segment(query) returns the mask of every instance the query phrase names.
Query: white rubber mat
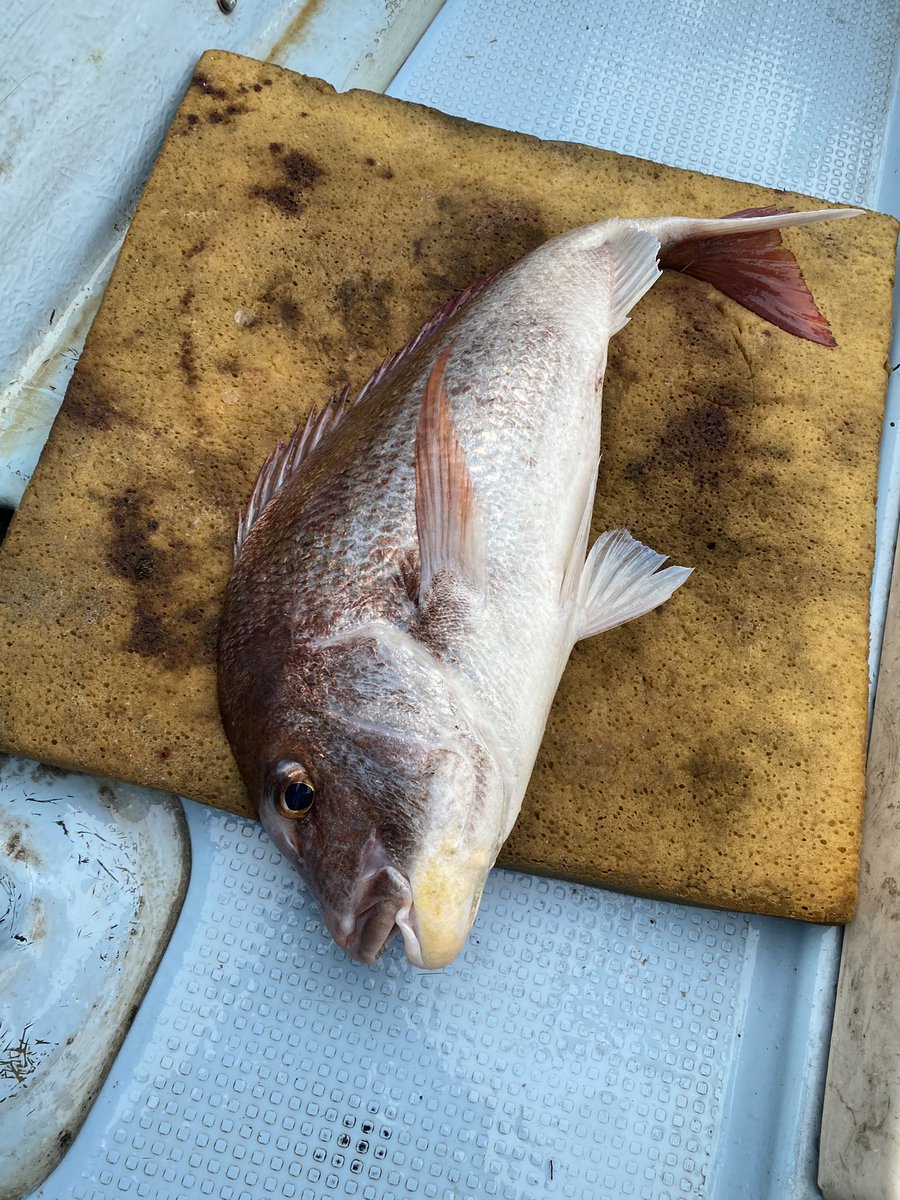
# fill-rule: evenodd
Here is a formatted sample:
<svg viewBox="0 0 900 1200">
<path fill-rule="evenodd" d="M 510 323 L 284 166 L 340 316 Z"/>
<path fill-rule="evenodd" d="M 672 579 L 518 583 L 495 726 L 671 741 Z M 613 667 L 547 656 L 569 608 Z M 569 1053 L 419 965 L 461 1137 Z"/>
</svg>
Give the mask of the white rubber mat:
<svg viewBox="0 0 900 1200">
<path fill-rule="evenodd" d="M 840 940 L 835 930 L 684 908 L 511 874 L 493 873 L 470 946 L 453 969 L 426 975 L 409 970 L 395 948 L 372 969 L 354 965 L 326 939 L 306 893 L 257 828 L 188 804 L 194 864 L 188 897 L 167 954 L 95 1107 L 64 1161 L 35 1195 L 42 1200 L 107 1200 L 111 1197 L 321 1200 L 360 1198 L 635 1200 L 813 1200 L 819 1106 Z M 890 102 L 900 4 L 873 0 L 709 0 L 582 1 L 449 0 L 389 90 L 470 118 L 853 202 L 875 203 Z M 881 562 L 890 561 L 892 530 L 880 527 Z"/>
<path fill-rule="evenodd" d="M 396 942 L 373 968 L 355 965 L 330 942 L 298 879 L 257 826 L 188 805 L 195 855 L 189 894 L 161 974 L 132 1031 L 111 1082 L 63 1166 L 37 1197 L 103 1200 L 115 1195 L 256 1200 L 260 1197 L 482 1197 L 533 1200 L 549 1194 L 591 1200 L 704 1194 L 753 963 L 756 938 L 749 918 L 633 899 L 544 879 L 494 871 L 469 945 L 455 967 L 426 974 L 409 967 Z"/>
<path fill-rule="evenodd" d="M 189 892 L 169 949 L 98 1100 L 64 1161 L 33 1200 L 106 1200 L 110 1197 L 329 1200 L 333 1197 L 537 1200 L 550 1195 L 574 1200 L 805 1197 L 814 1171 L 814 1139 L 839 942 L 836 931 L 677 906 L 511 873 L 493 872 L 470 944 L 452 969 L 424 974 L 409 967 L 396 945 L 371 969 L 354 964 L 329 940 L 301 882 L 257 826 L 187 803 L 194 856 Z"/>
<path fill-rule="evenodd" d="M 549 138 L 577 141 L 673 165 L 807 193 L 832 200 L 874 206 L 877 195 L 886 127 L 892 99 L 900 7 L 896 0 L 715 0 L 603 0 L 449 0 L 390 88 L 390 93 L 475 120 Z"/>
</svg>

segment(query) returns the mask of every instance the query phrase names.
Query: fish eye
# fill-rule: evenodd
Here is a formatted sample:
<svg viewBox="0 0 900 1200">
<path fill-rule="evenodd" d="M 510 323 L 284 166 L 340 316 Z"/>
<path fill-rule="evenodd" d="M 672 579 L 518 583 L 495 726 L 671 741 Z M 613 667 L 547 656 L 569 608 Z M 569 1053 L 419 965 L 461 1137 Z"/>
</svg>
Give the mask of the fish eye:
<svg viewBox="0 0 900 1200">
<path fill-rule="evenodd" d="M 282 809 L 292 816 L 305 815 L 312 806 L 315 796 L 314 789 L 307 783 L 290 783 L 285 786 L 281 793 L 280 802 Z"/>
<path fill-rule="evenodd" d="M 294 764 L 281 771 L 277 805 L 279 811 L 284 817 L 295 818 L 306 816 L 312 807 L 315 799 L 315 790 L 304 768 L 298 764 Z"/>
</svg>

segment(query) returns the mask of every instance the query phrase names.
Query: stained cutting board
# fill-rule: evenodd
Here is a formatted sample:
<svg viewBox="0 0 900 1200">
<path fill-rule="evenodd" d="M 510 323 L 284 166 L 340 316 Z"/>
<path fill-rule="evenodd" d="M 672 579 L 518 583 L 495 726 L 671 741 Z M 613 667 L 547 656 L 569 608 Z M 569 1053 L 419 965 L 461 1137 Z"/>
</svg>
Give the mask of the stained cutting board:
<svg viewBox="0 0 900 1200">
<path fill-rule="evenodd" d="M 0 556 L 0 745 L 22 754 L 162 788 L 245 814 L 248 804 L 218 720 L 215 693 L 216 629 L 238 510 L 271 446 L 335 389 L 358 384 L 435 309 L 463 286 L 565 229 L 608 215 L 717 214 L 774 202 L 797 207 L 821 203 L 576 146 L 544 143 L 363 92 L 337 95 L 324 84 L 237 56 L 213 51 L 202 58 L 147 187 L 58 419 Z M 668 272 L 612 344 L 604 400 L 604 447 L 594 531 L 620 525 L 696 573 L 658 613 L 577 647 L 559 692 L 525 808 L 502 856 L 505 865 L 700 903 L 828 921 L 846 921 L 854 905 L 865 757 L 867 621 L 878 439 L 885 386 L 896 224 L 872 215 L 787 235 L 838 340 L 836 351 L 804 343 L 769 327 L 701 283 Z"/>
</svg>

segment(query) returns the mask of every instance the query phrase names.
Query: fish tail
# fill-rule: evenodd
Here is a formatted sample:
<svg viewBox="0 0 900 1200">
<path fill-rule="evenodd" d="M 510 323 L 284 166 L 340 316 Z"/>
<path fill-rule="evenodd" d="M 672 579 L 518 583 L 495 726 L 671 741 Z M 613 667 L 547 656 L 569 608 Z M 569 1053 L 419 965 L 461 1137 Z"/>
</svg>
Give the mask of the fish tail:
<svg viewBox="0 0 900 1200">
<path fill-rule="evenodd" d="M 782 242 L 780 228 L 859 215 L 861 210 L 847 208 L 797 212 L 771 207 L 744 210 L 718 219 L 667 218 L 652 224 L 661 244 L 660 265 L 706 281 L 750 311 L 791 334 L 829 347 L 836 344 L 828 323 L 815 302 L 792 252 Z"/>
</svg>

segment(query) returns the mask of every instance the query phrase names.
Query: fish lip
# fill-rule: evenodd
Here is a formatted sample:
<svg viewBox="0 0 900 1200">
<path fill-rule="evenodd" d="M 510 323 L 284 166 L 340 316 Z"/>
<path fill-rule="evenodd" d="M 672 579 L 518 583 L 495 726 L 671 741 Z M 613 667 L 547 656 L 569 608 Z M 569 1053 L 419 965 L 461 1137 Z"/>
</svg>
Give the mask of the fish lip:
<svg viewBox="0 0 900 1200">
<path fill-rule="evenodd" d="M 355 888 L 348 916 L 344 918 L 344 923 L 349 921 L 353 922 L 380 903 L 390 898 L 397 898 L 399 909 L 411 900 L 411 886 L 408 878 L 392 864 L 387 864 L 360 878 Z"/>
<path fill-rule="evenodd" d="M 360 873 L 344 915 L 323 912 L 335 941 L 351 957 L 368 965 L 374 962 L 383 952 L 395 930 L 398 916 L 409 908 L 412 901 L 411 885 L 409 879 L 394 863 L 377 837 L 373 833 L 368 840 L 361 856 Z"/>
<path fill-rule="evenodd" d="M 405 954 L 410 964 L 419 969 L 428 969 L 430 964 L 426 964 L 422 950 L 414 901 L 411 899 L 408 905 L 397 913 L 395 920 L 396 925 L 403 939 Z"/>
<path fill-rule="evenodd" d="M 441 970 L 453 964 L 464 946 L 469 930 L 467 929 L 465 935 L 458 945 L 452 947 L 442 955 L 426 954 L 423 949 L 413 904 L 407 912 L 397 915 L 396 924 L 403 938 L 405 953 L 410 964 L 418 969 L 430 971 Z"/>
<path fill-rule="evenodd" d="M 344 946 L 345 951 L 353 958 L 367 965 L 374 963 L 384 951 L 396 928 L 396 909 L 394 901 L 390 898 L 386 900 L 376 901 L 358 916 L 352 933 Z"/>
<path fill-rule="evenodd" d="M 434 946 L 423 946 L 414 900 L 404 909 L 398 911 L 396 919 L 397 926 L 403 938 L 406 955 L 411 965 L 423 970 L 440 970 L 452 965 L 461 953 L 467 941 L 479 907 L 483 890 L 483 884 L 473 894 L 468 920 L 457 941 L 447 943 L 442 953 L 435 953 Z"/>
<path fill-rule="evenodd" d="M 396 866 L 377 837 L 372 833 L 362 851 L 359 874 L 347 907 L 342 914 L 320 901 L 320 909 L 335 942 L 351 959 L 370 966 L 382 955 L 393 935 L 397 932 L 402 936 L 405 954 L 410 965 L 421 970 L 438 970 L 451 965 L 458 955 L 468 935 L 480 896 L 480 888 L 473 901 L 471 915 L 459 944 L 450 946 L 438 955 L 423 945 L 410 878 Z"/>
</svg>

